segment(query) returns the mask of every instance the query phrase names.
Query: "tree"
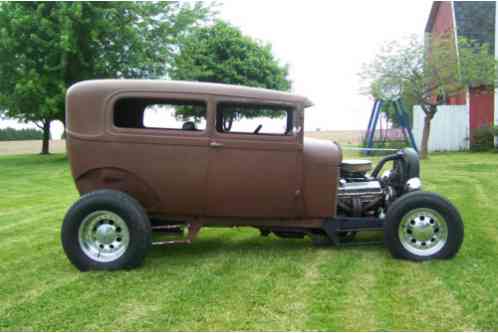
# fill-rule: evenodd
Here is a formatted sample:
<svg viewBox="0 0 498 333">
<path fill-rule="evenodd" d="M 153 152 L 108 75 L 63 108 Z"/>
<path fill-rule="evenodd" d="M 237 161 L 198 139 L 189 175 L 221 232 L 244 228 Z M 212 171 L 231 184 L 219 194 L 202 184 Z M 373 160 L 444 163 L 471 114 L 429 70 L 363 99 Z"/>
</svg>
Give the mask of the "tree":
<svg viewBox="0 0 498 333">
<path fill-rule="evenodd" d="M 496 74 L 495 70 L 496 62 L 488 44 L 482 44 L 466 38 L 460 37 L 455 46 L 455 40 L 452 35 L 440 35 L 436 36 L 426 35 L 425 44 L 414 35 L 403 42 L 393 41 L 384 45 L 371 63 L 364 65 L 360 76 L 368 82 L 368 92 L 376 98 L 391 99 L 407 96 L 420 105 L 425 114 L 424 126 L 421 145 L 421 157 L 426 159 L 428 150 L 428 142 L 430 134 L 431 121 L 436 113 L 438 105 L 446 104 L 449 97 L 460 95 L 470 87 L 486 87 L 491 89 L 495 86 Z"/>
<path fill-rule="evenodd" d="M 0 91 L 0 106 L 6 116 L 26 122 L 33 122 L 44 130 L 42 153 L 48 153 L 48 137 L 51 121 L 58 119 L 64 122 L 64 99 L 67 88 L 76 82 L 87 79 L 110 78 L 156 78 L 165 76 L 171 65 L 173 54 L 177 47 L 178 39 L 192 28 L 208 20 L 212 15 L 210 7 L 199 2 L 192 3 L 152 2 L 101 2 L 97 3 L 85 2 L 33 2 L 21 3 L 0 3 Z"/>
<path fill-rule="evenodd" d="M 170 76 L 174 79 L 233 84 L 287 91 L 291 88 L 291 83 L 288 77 L 288 66 L 280 64 L 278 60 L 272 54 L 271 45 L 262 43 L 242 34 L 239 29 L 223 21 L 217 21 L 214 25 L 195 29 L 192 33 L 183 37 L 178 54 L 175 58 L 174 66 Z M 182 118 L 196 115 L 190 110 L 178 110 L 177 117 Z M 269 116 L 275 115 L 275 113 L 262 111 L 251 113 L 252 117 L 264 115 Z M 234 118 L 242 116 L 242 114 L 235 112 L 232 118 L 224 126 L 229 129 Z"/>
<path fill-rule="evenodd" d="M 411 128 L 412 112 L 413 107 L 416 103 L 412 95 L 408 93 L 408 89 L 401 89 L 401 93 L 399 97 L 402 103 L 408 119 L 407 120 Z M 398 128 L 401 126 L 400 122 L 397 115 L 393 103 L 386 103 L 382 106 L 382 110 L 386 115 L 387 119 L 392 123 L 393 127 Z M 381 98 L 380 96 L 377 98 Z"/>
</svg>

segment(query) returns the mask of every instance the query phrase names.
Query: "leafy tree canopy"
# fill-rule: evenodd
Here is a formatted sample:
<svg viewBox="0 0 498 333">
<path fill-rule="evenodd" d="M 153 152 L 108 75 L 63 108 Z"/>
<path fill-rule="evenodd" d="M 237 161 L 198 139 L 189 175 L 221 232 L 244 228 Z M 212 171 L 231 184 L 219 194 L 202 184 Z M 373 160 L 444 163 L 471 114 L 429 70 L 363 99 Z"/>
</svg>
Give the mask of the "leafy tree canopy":
<svg viewBox="0 0 498 333">
<path fill-rule="evenodd" d="M 0 4 L 0 88 L 0 108 L 6 116 L 24 121 L 43 122 L 44 126 L 52 120 L 57 119 L 64 121 L 64 99 L 67 88 L 75 82 L 87 79 L 110 78 L 157 78 L 165 75 L 171 63 L 179 38 L 188 33 L 190 29 L 201 24 L 210 18 L 212 14 L 209 6 L 201 3 L 153 2 L 12 2 Z"/>
<path fill-rule="evenodd" d="M 288 77 L 288 66 L 280 64 L 278 60 L 273 56 L 271 46 L 243 35 L 239 29 L 223 21 L 217 21 L 214 25 L 195 29 L 193 33 L 185 36 L 180 44 L 179 52 L 175 59 L 174 65 L 171 75 L 172 79 L 233 84 L 287 91 L 291 88 L 291 83 Z M 199 115 L 193 115 L 190 110 L 178 110 L 177 115 L 180 119 L 192 116 L 197 117 Z M 262 110 L 258 113 L 251 113 L 251 117 L 266 115 L 271 117 L 279 114 L 269 111 Z M 236 112 L 235 117 L 242 116 Z"/>
</svg>

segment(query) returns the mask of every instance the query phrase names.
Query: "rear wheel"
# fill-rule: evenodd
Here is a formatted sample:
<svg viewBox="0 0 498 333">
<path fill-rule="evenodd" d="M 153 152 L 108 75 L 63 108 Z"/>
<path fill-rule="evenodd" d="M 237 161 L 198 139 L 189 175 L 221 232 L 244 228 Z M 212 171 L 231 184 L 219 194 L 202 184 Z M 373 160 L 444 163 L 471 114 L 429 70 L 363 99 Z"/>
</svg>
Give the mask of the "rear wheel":
<svg viewBox="0 0 498 333">
<path fill-rule="evenodd" d="M 387 213 L 384 229 L 385 242 L 392 255 L 397 258 L 419 261 L 434 259 L 445 259 L 453 257 L 458 251 L 463 241 L 463 223 L 457 210 L 449 201 L 437 194 L 425 192 L 414 192 L 401 197 L 390 206 Z"/>
<path fill-rule="evenodd" d="M 125 193 L 109 190 L 100 190 L 82 196 L 68 211 L 63 222 L 61 238 L 64 251 L 71 262 L 81 271 L 92 270 L 110 270 L 136 267 L 141 264 L 151 244 L 151 227 L 146 213 L 137 201 Z"/>
</svg>

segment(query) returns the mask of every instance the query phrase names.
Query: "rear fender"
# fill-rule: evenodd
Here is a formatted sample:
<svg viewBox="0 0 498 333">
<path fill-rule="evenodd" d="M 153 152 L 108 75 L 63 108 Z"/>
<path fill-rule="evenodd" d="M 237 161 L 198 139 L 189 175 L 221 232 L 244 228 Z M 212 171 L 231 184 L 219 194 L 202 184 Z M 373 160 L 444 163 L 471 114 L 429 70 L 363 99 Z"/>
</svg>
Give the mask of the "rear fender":
<svg viewBox="0 0 498 333">
<path fill-rule="evenodd" d="M 155 211 L 159 205 L 159 196 L 145 181 L 133 173 L 123 169 L 111 167 L 103 167 L 89 170 L 76 178 L 76 185 L 78 190 L 81 195 L 98 190 L 105 189 L 110 189 L 126 193 L 130 195 L 141 203 L 144 208 L 148 211 Z"/>
</svg>

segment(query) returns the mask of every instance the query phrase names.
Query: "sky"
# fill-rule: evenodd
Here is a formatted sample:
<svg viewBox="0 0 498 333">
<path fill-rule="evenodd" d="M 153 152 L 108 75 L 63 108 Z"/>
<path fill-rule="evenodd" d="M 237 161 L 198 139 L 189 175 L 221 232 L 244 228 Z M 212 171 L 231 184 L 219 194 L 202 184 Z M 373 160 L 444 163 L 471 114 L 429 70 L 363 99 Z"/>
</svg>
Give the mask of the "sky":
<svg viewBox="0 0 498 333">
<path fill-rule="evenodd" d="M 305 130 L 339 130 L 366 129 L 373 102 L 369 97 L 359 94 L 362 83 L 358 77 L 362 64 L 370 61 L 384 42 L 402 38 L 412 34 L 423 34 L 430 10 L 433 1 L 380 1 L 226 1 L 220 8 L 220 16 L 240 28 L 246 34 L 272 44 L 274 55 L 283 63 L 290 64 L 290 77 L 293 82 L 293 92 L 309 97 L 315 104 L 305 115 Z"/>
<path fill-rule="evenodd" d="M 307 96 L 314 102 L 314 106 L 308 109 L 305 118 L 305 130 L 349 130 L 366 128 L 373 101 L 368 97 L 360 94 L 361 82 L 357 74 L 361 69 L 362 64 L 371 60 L 383 42 L 402 38 L 412 34 L 422 34 L 428 17 L 432 1 L 422 0 L 372 1 L 258 1 L 229 1 L 221 2 L 218 10 L 220 17 L 240 28 L 243 33 L 259 40 L 271 43 L 274 55 L 282 62 L 289 65 L 293 92 Z M 0 120 L 0 126 L 27 127 L 12 120 Z M 62 131 L 62 124 L 52 124 L 53 137 L 58 137 Z"/>
</svg>

